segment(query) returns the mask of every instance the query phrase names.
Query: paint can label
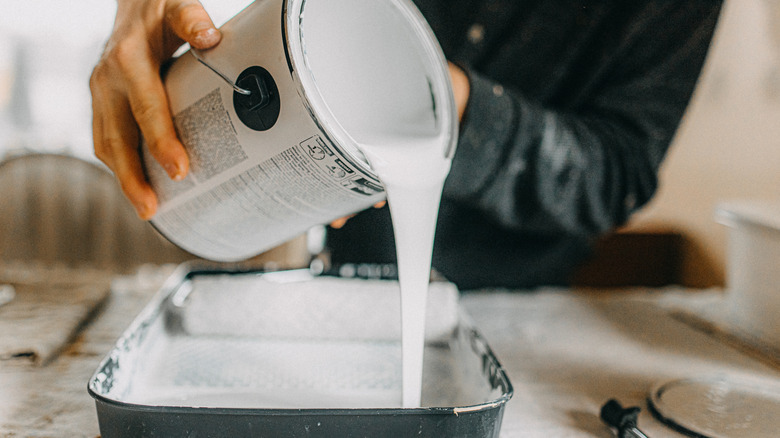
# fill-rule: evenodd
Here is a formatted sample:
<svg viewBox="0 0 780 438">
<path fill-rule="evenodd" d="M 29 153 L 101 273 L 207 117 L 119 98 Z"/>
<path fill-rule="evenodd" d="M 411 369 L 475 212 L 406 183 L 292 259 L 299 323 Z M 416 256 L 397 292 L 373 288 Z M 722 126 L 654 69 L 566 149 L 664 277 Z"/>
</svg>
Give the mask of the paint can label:
<svg viewBox="0 0 780 438">
<path fill-rule="evenodd" d="M 307 47 L 303 35 L 303 7 L 317 2 L 298 0 L 267 0 L 254 2 L 222 27 L 223 39 L 217 47 L 194 55 L 188 52 L 177 59 L 166 73 L 165 84 L 176 129 L 190 157 L 190 173 L 183 181 L 172 181 L 143 145 L 144 167 L 160 202 L 157 215 L 150 221 L 161 234 L 187 251 L 204 258 L 221 261 L 235 261 L 249 258 L 299 235 L 312 226 L 323 224 L 366 208 L 385 199 L 385 190 L 347 131 L 374 131 L 376 119 L 391 129 L 408 118 L 425 120 L 431 130 L 448 131 L 450 121 L 439 113 L 450 108 L 449 84 L 442 85 L 441 74 L 434 81 L 427 70 L 445 69 L 443 55 L 420 14 L 408 0 L 385 0 L 385 12 L 355 0 L 323 1 L 320 11 L 360 7 L 382 22 L 390 10 L 401 24 L 395 32 L 408 37 L 409 44 L 435 47 L 434 63 L 442 63 L 429 69 L 430 59 L 416 58 L 417 71 L 403 65 L 391 73 L 405 83 L 403 87 L 385 87 L 384 95 L 361 97 L 374 92 L 374 86 L 364 78 L 346 78 L 358 84 L 356 94 L 348 99 L 342 96 L 325 104 L 309 71 L 306 56 L 315 56 L 318 48 L 312 43 Z M 311 34 L 320 33 L 316 41 L 327 39 L 334 28 L 329 23 L 337 14 L 317 20 L 309 18 Z M 227 81 L 208 68 L 216 69 L 237 84 L 254 92 L 247 97 L 239 94 Z M 350 107 L 357 104 L 346 121 L 330 113 L 331 107 Z M 321 78 L 334 79 L 329 65 L 320 69 Z M 352 65 L 362 65 L 370 46 L 355 58 Z M 425 28 L 418 35 L 409 37 L 409 29 Z M 405 63 L 408 50 L 395 50 Z M 351 35 L 335 35 L 332 45 L 341 37 L 354 41 Z M 359 34 L 374 25 L 355 29 Z M 362 110 L 361 99 L 370 100 Z M 342 21 L 354 22 L 353 16 Z"/>
</svg>

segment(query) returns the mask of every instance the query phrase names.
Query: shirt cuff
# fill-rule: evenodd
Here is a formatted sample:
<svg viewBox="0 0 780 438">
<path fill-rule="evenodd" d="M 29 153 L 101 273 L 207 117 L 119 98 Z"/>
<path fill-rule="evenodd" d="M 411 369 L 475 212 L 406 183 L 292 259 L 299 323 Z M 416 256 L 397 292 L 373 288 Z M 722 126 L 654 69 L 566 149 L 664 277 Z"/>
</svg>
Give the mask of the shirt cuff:
<svg viewBox="0 0 780 438">
<path fill-rule="evenodd" d="M 481 191 L 491 178 L 504 160 L 505 145 L 511 137 L 512 127 L 516 126 L 514 102 L 502 86 L 472 71 L 464 69 L 469 79 L 470 89 L 469 99 L 461 123 L 458 144 L 452 161 L 451 170 L 444 188 L 444 196 L 458 200 L 470 200 Z"/>
</svg>

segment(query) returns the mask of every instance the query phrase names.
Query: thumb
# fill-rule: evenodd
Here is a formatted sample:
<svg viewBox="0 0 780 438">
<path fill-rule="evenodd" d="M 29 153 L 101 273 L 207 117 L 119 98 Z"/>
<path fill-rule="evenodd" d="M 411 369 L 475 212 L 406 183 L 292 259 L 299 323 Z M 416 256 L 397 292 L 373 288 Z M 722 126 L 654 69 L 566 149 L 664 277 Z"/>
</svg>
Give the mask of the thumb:
<svg viewBox="0 0 780 438">
<path fill-rule="evenodd" d="M 166 2 L 165 10 L 165 19 L 170 27 L 177 36 L 197 49 L 207 49 L 217 45 L 221 38 L 221 34 L 216 28 L 208 14 L 199 1 L 195 0 L 174 0 Z"/>
</svg>

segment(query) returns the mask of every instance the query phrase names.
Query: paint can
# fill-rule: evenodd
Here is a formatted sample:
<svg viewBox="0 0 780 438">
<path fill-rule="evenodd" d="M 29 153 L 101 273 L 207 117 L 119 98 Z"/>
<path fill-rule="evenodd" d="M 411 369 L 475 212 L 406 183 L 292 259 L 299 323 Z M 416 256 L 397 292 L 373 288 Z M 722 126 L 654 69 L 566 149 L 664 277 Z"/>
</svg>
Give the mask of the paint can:
<svg viewBox="0 0 780 438">
<path fill-rule="evenodd" d="M 407 134 L 440 137 L 444 155 L 452 155 L 457 139 L 457 117 L 445 58 L 432 32 L 416 7 L 408 0 L 257 0 L 221 27 L 223 38 L 217 47 L 204 52 L 187 52 L 174 61 L 164 77 L 176 129 L 190 157 L 190 174 L 182 181 L 173 182 L 143 146 L 144 163 L 148 178 L 160 200 L 158 212 L 151 222 L 159 232 L 177 245 L 200 257 L 221 261 L 234 261 L 248 258 L 287 241 L 311 228 L 369 207 L 385 198 L 384 188 L 360 150 L 361 142 L 405 130 Z"/>
</svg>

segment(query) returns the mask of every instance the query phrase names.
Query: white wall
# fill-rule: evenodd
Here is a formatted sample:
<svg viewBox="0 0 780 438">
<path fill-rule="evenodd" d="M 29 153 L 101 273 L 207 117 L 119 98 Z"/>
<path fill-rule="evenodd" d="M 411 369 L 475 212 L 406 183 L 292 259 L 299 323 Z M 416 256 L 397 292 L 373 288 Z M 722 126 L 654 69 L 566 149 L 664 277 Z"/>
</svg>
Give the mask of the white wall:
<svg viewBox="0 0 780 438">
<path fill-rule="evenodd" d="M 717 285 L 724 282 L 727 229 L 714 221 L 714 210 L 721 201 L 733 199 L 767 199 L 780 201 L 780 0 L 728 0 L 725 5 L 710 54 L 694 98 L 662 170 L 661 190 L 649 207 L 635 218 L 632 228 L 670 227 L 683 231 L 688 239 L 684 256 L 683 276 L 686 284 L 697 286 Z"/>
<path fill-rule="evenodd" d="M 0 158 L 6 152 L 18 149 L 64 152 L 93 160 L 91 126 L 91 102 L 88 84 L 89 76 L 111 31 L 116 7 L 116 0 L 0 0 Z M 225 22 L 252 0 L 202 0 L 204 5 L 218 25 Z"/>
</svg>

